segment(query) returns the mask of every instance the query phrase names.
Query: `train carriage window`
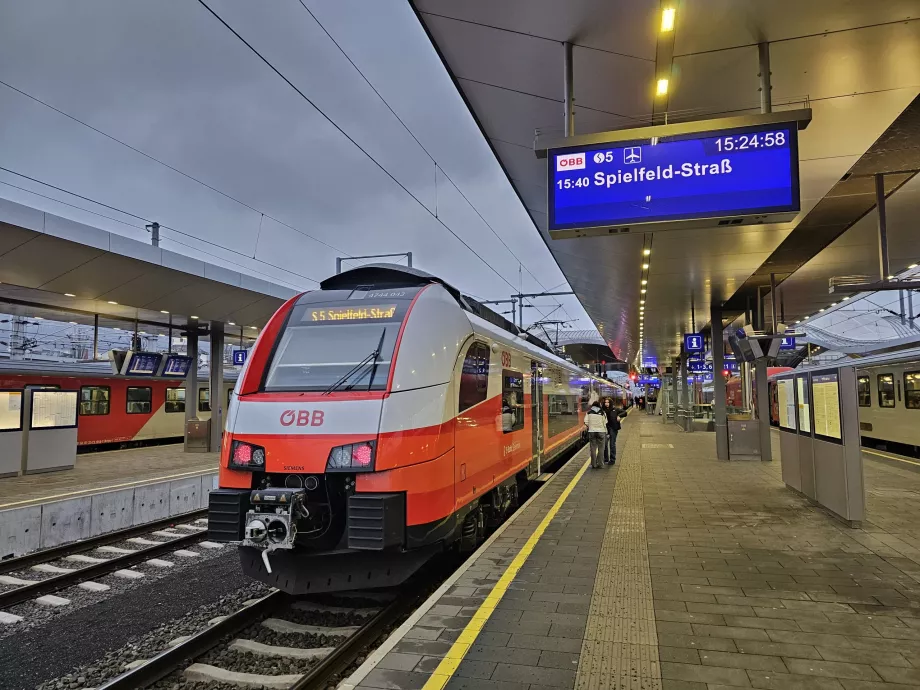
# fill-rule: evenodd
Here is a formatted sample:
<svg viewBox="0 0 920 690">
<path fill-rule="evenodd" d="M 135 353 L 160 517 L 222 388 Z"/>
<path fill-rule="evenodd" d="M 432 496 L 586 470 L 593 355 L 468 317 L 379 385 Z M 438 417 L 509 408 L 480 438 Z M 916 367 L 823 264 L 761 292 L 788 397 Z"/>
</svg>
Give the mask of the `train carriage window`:
<svg viewBox="0 0 920 690">
<path fill-rule="evenodd" d="M 579 426 L 579 397 L 575 395 L 548 395 L 548 424 L 546 437 L 550 438 L 575 428 Z"/>
<path fill-rule="evenodd" d="M 186 389 L 183 387 L 167 388 L 166 392 L 165 413 L 184 413 L 186 408 Z"/>
<path fill-rule="evenodd" d="M 870 380 L 869 376 L 857 376 L 857 394 L 859 407 L 871 407 L 871 399 Z"/>
<path fill-rule="evenodd" d="M 904 395 L 905 407 L 908 409 L 920 410 L 920 371 L 904 372 Z"/>
<path fill-rule="evenodd" d="M 507 433 L 522 429 L 524 425 L 524 378 L 522 373 L 510 370 L 502 370 L 502 431 Z"/>
<path fill-rule="evenodd" d="M 880 374 L 877 376 L 878 396 L 879 406 L 883 408 L 893 408 L 896 406 L 894 376 L 893 374 Z"/>
<path fill-rule="evenodd" d="M 209 388 L 200 388 L 198 392 L 198 412 L 211 412 L 210 401 L 210 393 Z"/>
<path fill-rule="evenodd" d="M 111 391 L 109 386 L 82 386 L 80 390 L 80 400 L 79 415 L 86 416 L 109 415 L 110 411 Z"/>
<path fill-rule="evenodd" d="M 486 400 L 487 396 L 490 353 L 488 347 L 481 343 L 473 343 L 468 350 L 463 363 L 459 391 L 459 399 L 458 410 L 461 412 Z"/>
<path fill-rule="evenodd" d="M 152 410 L 152 388 L 148 387 L 128 387 L 126 390 L 126 414 L 150 414 Z"/>
</svg>

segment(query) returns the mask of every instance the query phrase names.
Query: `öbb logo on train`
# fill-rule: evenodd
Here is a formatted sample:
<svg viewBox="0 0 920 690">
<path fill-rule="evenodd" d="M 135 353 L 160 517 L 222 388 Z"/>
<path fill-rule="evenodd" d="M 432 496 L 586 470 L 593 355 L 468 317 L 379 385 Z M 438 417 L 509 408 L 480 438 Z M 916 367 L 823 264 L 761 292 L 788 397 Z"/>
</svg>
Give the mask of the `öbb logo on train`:
<svg viewBox="0 0 920 690">
<path fill-rule="evenodd" d="M 324 419 L 324 412 L 320 410 L 308 411 L 310 410 L 294 410 L 290 409 L 282 412 L 280 418 L 280 422 L 282 426 L 288 427 L 295 424 L 298 426 L 322 426 Z"/>
<path fill-rule="evenodd" d="M 584 152 L 559 155 L 556 159 L 556 172 L 568 170 L 584 169 L 586 161 L 585 153 Z"/>
</svg>

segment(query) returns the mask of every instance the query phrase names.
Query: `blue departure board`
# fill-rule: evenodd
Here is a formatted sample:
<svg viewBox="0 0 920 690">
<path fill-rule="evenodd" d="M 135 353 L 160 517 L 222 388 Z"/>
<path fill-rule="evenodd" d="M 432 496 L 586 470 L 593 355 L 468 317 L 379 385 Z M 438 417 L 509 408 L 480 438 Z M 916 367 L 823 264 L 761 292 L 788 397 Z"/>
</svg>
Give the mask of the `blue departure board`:
<svg viewBox="0 0 920 690">
<path fill-rule="evenodd" d="M 126 368 L 125 375 L 132 376 L 154 376 L 158 370 L 162 355 L 156 353 L 134 352 L 129 355 L 130 359 Z"/>
<path fill-rule="evenodd" d="M 184 378 L 188 375 L 192 362 L 191 357 L 180 355 L 167 355 L 162 374 L 163 377 L 180 378 Z"/>
<path fill-rule="evenodd" d="M 795 212 L 800 211 L 797 129 L 794 122 L 701 133 L 680 135 L 615 144 L 594 144 L 580 148 L 552 149 L 548 151 L 548 198 L 549 230 L 559 230 L 761 214 Z"/>
</svg>

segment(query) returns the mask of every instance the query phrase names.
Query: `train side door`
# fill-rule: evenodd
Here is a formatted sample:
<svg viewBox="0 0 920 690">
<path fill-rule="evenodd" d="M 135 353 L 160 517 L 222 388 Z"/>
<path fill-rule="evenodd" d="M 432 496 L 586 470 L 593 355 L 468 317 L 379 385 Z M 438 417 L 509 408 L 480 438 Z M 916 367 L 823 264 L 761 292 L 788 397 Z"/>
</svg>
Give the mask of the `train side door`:
<svg viewBox="0 0 920 690">
<path fill-rule="evenodd" d="M 532 477 L 540 475 L 543 450 L 544 437 L 543 420 L 543 395 L 542 368 L 539 362 L 531 361 L 531 409 L 532 431 L 532 458 L 528 470 L 528 475 Z"/>
</svg>

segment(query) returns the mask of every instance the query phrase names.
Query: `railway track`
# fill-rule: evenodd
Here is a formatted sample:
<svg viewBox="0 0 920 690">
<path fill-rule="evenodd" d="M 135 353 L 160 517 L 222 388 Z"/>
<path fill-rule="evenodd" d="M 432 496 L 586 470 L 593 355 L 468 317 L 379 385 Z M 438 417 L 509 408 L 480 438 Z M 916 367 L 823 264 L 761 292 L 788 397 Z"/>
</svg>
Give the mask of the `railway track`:
<svg viewBox="0 0 920 690">
<path fill-rule="evenodd" d="M 0 615 L 5 623 L 17 622 L 19 617 L 2 611 L 31 600 L 49 606 L 67 605 L 70 601 L 53 595 L 68 587 L 79 586 L 89 591 L 104 591 L 110 588 L 93 580 L 108 575 L 114 575 L 126 579 L 139 579 L 144 575 L 131 567 L 147 562 L 155 566 L 168 567 L 174 563 L 157 558 L 172 552 L 184 557 L 194 557 L 200 554 L 186 550 L 193 545 L 221 546 L 207 542 L 206 511 L 193 511 L 182 515 L 122 530 L 78 543 L 49 549 L 0 562 L 0 586 L 13 587 L 0 592 Z M 32 579 L 37 572 L 48 576 L 41 579 Z M 115 547 L 110 544 L 126 542 L 125 546 Z M 156 535 L 157 540 L 144 538 Z"/>
<path fill-rule="evenodd" d="M 167 649 L 102 685 L 97 690 L 121 690 L 183 686 L 186 682 L 199 688 L 211 685 L 222 688 L 230 686 L 276 688 L 280 690 L 317 690 L 326 688 L 331 680 L 344 671 L 393 624 L 417 605 L 420 596 L 406 595 L 406 589 L 387 592 L 354 592 L 336 594 L 333 599 L 346 604 L 328 605 L 312 600 L 298 600 L 277 590 L 255 601 L 188 638 L 176 640 Z"/>
</svg>

